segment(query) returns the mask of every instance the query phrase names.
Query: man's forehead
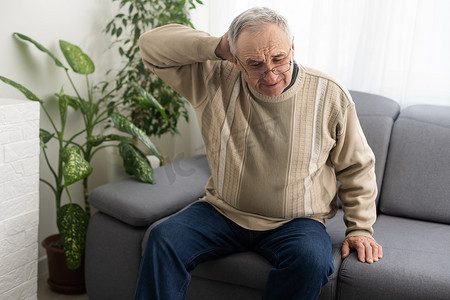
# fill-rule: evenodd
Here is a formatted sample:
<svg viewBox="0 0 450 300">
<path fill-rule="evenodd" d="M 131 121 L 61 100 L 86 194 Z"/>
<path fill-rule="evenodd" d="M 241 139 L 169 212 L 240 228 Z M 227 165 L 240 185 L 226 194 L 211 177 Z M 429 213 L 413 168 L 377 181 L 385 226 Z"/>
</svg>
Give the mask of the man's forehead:
<svg viewBox="0 0 450 300">
<path fill-rule="evenodd" d="M 254 30 L 246 29 L 242 30 L 237 40 L 236 49 L 238 53 L 245 53 L 251 55 L 268 55 L 270 52 L 270 56 L 286 54 L 290 47 L 289 43 L 289 39 L 285 31 L 276 24 L 269 24 Z"/>
<path fill-rule="evenodd" d="M 268 43 L 267 46 L 252 45 L 248 45 L 241 48 L 237 48 L 237 52 L 240 58 L 244 59 L 247 61 L 264 61 L 269 59 L 278 58 L 282 58 L 288 55 L 291 48 L 287 42 L 281 42 L 277 43 Z"/>
<path fill-rule="evenodd" d="M 267 60 L 276 59 L 281 59 L 286 57 L 289 53 L 289 49 L 285 48 L 284 48 L 277 51 L 273 51 L 269 53 L 244 53 L 243 58 L 245 60 L 247 64 L 263 62 Z"/>
</svg>

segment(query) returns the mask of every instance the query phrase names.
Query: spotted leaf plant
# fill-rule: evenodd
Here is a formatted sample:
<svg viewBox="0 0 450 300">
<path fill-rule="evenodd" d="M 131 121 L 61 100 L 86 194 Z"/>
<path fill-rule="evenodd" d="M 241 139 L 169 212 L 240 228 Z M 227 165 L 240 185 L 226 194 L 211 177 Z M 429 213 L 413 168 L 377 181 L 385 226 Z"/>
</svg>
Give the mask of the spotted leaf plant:
<svg viewBox="0 0 450 300">
<path fill-rule="evenodd" d="M 67 268 L 76 269 L 80 266 L 85 248 L 85 241 L 87 228 L 90 217 L 90 205 L 88 199 L 88 178 L 94 169 L 90 162 L 95 154 L 106 147 L 117 147 L 121 155 L 126 172 L 132 174 L 142 181 L 148 183 L 154 183 L 153 172 L 152 168 L 145 156 L 136 145 L 138 139 L 155 155 L 161 160 L 161 156 L 148 136 L 120 113 L 121 101 L 107 102 L 119 92 L 121 86 L 117 86 L 113 90 L 107 91 L 91 84 L 89 76 L 95 69 L 94 64 L 88 55 L 77 46 L 63 40 L 59 40 L 59 47 L 68 65 L 59 60 L 55 54 L 33 39 L 20 33 L 13 33 L 14 37 L 23 42 L 30 43 L 49 57 L 55 63 L 56 67 L 63 69 L 69 82 L 73 95 L 66 94 L 63 88 L 53 96 L 57 100 L 59 113 L 55 117 L 50 114 L 48 108 L 50 104 L 48 99 L 44 100 L 22 85 L 11 79 L 0 76 L 1 81 L 19 90 L 29 100 L 39 102 L 43 112 L 49 121 L 51 129 L 40 129 L 40 145 L 53 180 L 41 179 L 54 193 L 57 213 L 57 225 L 66 256 Z M 147 107 L 155 107 L 164 115 L 164 110 L 154 98 L 136 85 L 135 90 L 141 95 L 135 98 L 136 102 Z M 73 201 L 68 187 L 78 181 L 83 182 L 84 208 Z M 70 135 L 66 129 L 69 110 L 73 114 L 78 114 L 83 124 L 82 129 Z M 74 74 L 86 77 L 86 94 L 83 98 L 72 78 Z M 56 146 L 58 155 L 56 163 L 50 160 L 48 153 L 48 147 Z M 111 134 L 102 134 L 111 123 L 117 129 Z M 67 195 L 67 203 L 63 205 L 63 194 Z"/>
</svg>

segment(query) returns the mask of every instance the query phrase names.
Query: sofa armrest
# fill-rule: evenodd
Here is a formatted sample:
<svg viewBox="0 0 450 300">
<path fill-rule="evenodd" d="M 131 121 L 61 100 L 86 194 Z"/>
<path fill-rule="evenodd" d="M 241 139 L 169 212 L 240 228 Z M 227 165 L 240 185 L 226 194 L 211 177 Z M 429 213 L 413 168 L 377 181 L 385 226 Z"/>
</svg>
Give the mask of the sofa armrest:
<svg viewBox="0 0 450 300">
<path fill-rule="evenodd" d="M 106 214 L 130 225 L 135 226 L 147 226 L 158 220 L 179 210 L 201 197 L 205 194 L 205 186 L 210 176 L 210 171 L 205 155 L 197 156 L 158 168 L 154 170 L 154 176 L 156 181 L 155 185 L 143 183 L 132 177 L 127 178 L 111 183 L 103 185 L 93 190 L 89 196 L 89 200 L 93 207 Z"/>
</svg>

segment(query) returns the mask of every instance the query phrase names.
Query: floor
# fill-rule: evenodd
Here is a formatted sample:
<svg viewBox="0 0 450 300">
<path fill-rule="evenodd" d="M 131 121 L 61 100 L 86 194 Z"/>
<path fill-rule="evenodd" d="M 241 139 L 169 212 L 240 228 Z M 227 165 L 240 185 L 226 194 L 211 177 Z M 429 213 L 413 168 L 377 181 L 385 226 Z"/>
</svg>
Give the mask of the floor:
<svg viewBox="0 0 450 300">
<path fill-rule="evenodd" d="M 48 286 L 46 282 L 48 276 L 49 275 L 46 274 L 39 276 L 38 283 L 38 300 L 89 300 L 88 296 L 86 294 L 72 295 L 65 295 L 54 293 Z"/>
</svg>

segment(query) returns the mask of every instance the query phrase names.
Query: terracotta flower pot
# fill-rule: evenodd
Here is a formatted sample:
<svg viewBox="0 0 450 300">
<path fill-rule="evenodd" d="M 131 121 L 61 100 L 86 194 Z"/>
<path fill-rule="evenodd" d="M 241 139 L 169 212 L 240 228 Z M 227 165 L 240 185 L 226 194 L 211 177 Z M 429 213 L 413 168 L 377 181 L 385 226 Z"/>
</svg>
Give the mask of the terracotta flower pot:
<svg viewBox="0 0 450 300">
<path fill-rule="evenodd" d="M 84 271 L 84 256 L 80 267 L 75 270 L 69 270 L 66 266 L 65 254 L 63 249 L 52 247 L 53 244 L 60 239 L 60 234 L 56 234 L 50 236 L 43 240 L 42 245 L 46 250 L 47 254 L 49 277 L 47 281 L 48 284 L 53 291 L 63 294 L 77 294 L 86 293 Z"/>
</svg>

